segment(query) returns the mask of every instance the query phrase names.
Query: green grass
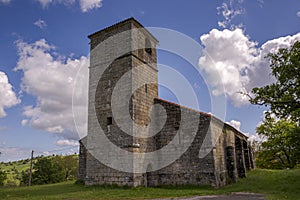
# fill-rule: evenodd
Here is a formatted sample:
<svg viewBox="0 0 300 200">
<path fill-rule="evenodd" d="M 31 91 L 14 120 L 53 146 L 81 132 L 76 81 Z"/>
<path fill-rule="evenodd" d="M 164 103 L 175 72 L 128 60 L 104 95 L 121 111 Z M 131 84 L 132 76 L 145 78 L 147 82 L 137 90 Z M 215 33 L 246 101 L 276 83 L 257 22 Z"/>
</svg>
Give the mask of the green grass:
<svg viewBox="0 0 300 200">
<path fill-rule="evenodd" d="M 26 187 L 4 188 L 0 188 L 0 199 L 142 199 L 151 198 L 174 197 L 221 194 L 229 194 L 233 192 L 252 192 L 265 194 L 266 198 L 274 200 L 277 199 L 293 199 L 298 200 L 300 197 L 300 169 L 290 170 L 261 170 L 257 169 L 248 173 L 248 177 L 246 179 L 242 179 L 237 183 L 229 185 L 220 189 L 216 189 L 209 187 L 192 187 L 194 186 L 176 187 L 150 188 L 139 187 L 137 188 L 124 188 L 104 186 L 94 186 L 86 187 L 82 185 L 77 185 L 72 182 L 67 182 L 56 184 L 38 186 Z"/>
<path fill-rule="evenodd" d="M 2 163 L 0 164 L 0 168 L 1 170 L 6 172 L 7 174 L 7 180 L 5 181 L 5 185 L 13 183 L 18 186 L 20 183 L 20 181 L 16 179 L 17 173 L 16 173 L 17 171 L 20 175 L 21 172 L 26 170 L 29 169 L 30 165 L 30 163 L 29 159 L 27 160 L 23 160 L 6 163 Z"/>
<path fill-rule="evenodd" d="M 241 180 L 237 183 L 229 185 L 222 189 L 223 191 L 232 192 L 236 192 L 243 191 L 259 193 L 265 194 L 268 200 L 269 199 L 275 200 L 280 199 L 289 199 L 300 200 L 300 169 L 288 170 L 266 170 L 258 169 L 250 172 L 247 178 Z"/>
</svg>

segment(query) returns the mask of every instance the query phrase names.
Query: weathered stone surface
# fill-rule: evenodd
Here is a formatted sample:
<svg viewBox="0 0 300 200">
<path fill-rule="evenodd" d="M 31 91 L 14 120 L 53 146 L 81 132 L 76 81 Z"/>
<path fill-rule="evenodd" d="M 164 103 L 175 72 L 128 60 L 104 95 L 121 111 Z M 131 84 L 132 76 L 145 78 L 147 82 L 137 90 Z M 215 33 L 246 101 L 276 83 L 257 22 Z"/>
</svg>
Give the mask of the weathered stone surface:
<svg viewBox="0 0 300 200">
<path fill-rule="evenodd" d="M 247 141 L 247 137 L 229 125 L 210 115 L 169 102 L 158 98 L 158 92 L 156 46 L 158 41 L 134 19 L 131 18 L 88 36 L 91 40 L 91 61 L 89 81 L 88 136 L 80 141 L 79 177 L 86 185 L 99 184 L 111 184 L 135 186 L 141 185 L 148 186 L 171 185 L 211 185 L 218 187 L 234 182 L 238 179 L 246 176 L 246 169 L 254 168 L 253 155 Z M 163 155 L 157 154 L 152 163 L 148 164 L 146 173 L 124 172 L 113 169 L 103 164 L 90 152 L 98 147 L 93 142 L 99 132 L 99 127 L 103 129 L 107 138 L 118 147 L 134 154 L 158 151 L 170 144 L 173 149 L 183 148 L 185 144 L 191 143 L 183 154 L 172 163 L 158 170 L 152 170 L 156 164 L 164 161 Z M 126 111 L 124 115 L 118 116 L 113 115 L 112 108 Z M 154 135 L 150 134 L 152 128 L 160 127 L 165 118 L 161 131 Z M 120 87 L 119 93 L 112 102 L 115 87 Z M 139 168 L 133 160 L 125 161 L 135 168 Z M 128 132 L 117 125 L 116 120 L 128 128 Z M 129 95 L 127 104 L 122 104 L 122 97 Z M 176 151 L 169 151 L 170 157 L 176 157 Z M 139 134 L 149 135 L 149 137 L 139 137 Z M 135 28 L 141 28 L 137 32 Z"/>
</svg>

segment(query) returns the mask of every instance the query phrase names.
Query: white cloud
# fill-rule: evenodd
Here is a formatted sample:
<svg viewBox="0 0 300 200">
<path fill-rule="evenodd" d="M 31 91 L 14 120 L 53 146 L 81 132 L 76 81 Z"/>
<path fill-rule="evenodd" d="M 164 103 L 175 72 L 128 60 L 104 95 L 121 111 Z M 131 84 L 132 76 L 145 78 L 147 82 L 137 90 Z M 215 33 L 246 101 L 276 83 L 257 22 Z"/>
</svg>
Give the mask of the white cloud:
<svg viewBox="0 0 300 200">
<path fill-rule="evenodd" d="M 225 122 L 228 124 L 232 126 L 236 129 L 240 131 L 241 122 L 240 121 L 232 120 L 229 122 Z"/>
<path fill-rule="evenodd" d="M 242 133 L 244 134 L 248 137 L 248 141 L 252 144 L 255 142 L 259 144 L 261 144 L 264 140 L 265 142 L 266 138 L 257 134 L 258 133 L 253 134 L 247 133 Z M 241 122 L 236 120 L 232 120 L 229 122 L 225 122 L 230 125 L 239 131 L 242 131 L 240 130 L 241 124 Z"/>
<path fill-rule="evenodd" d="M 30 151 L 30 149 L 15 147 L 7 147 L 5 144 L 3 145 L 4 144 L 0 145 L 0 153 L 1 151 L 0 160 L 1 162 L 5 162 L 18 160 L 31 157 L 30 156 L 31 149 Z"/>
<path fill-rule="evenodd" d="M 80 5 L 82 12 L 86 12 L 90 10 L 100 8 L 102 5 L 102 0 L 80 0 Z"/>
<path fill-rule="evenodd" d="M 102 0 L 79 0 L 79 4 L 82 12 L 87 12 L 93 9 L 96 9 L 101 7 L 102 5 Z M 57 3 L 59 4 L 63 4 L 68 6 L 72 5 L 77 1 L 75 0 L 38 0 L 40 4 L 41 4 L 43 8 L 45 8 L 51 4 Z"/>
<path fill-rule="evenodd" d="M 23 126 L 27 125 L 28 121 L 29 120 L 23 119 L 21 122 L 22 127 Z"/>
<path fill-rule="evenodd" d="M 202 35 L 200 39 L 204 47 L 203 54 L 199 60 L 199 68 L 205 75 L 206 80 L 211 87 L 213 95 L 218 95 L 225 94 L 232 102 L 236 107 L 248 103 L 248 97 L 244 95 L 240 94 L 240 92 L 249 93 L 253 87 L 259 87 L 274 82 L 274 78 L 269 74 L 271 73 L 268 60 L 264 57 L 270 52 L 275 52 L 280 48 L 286 48 L 291 46 L 296 40 L 300 40 L 300 33 L 294 35 L 279 38 L 268 41 L 260 47 L 258 47 L 256 42 L 250 40 L 241 29 L 238 28 L 234 30 L 225 29 L 222 31 L 214 29 L 207 34 Z M 222 79 L 220 80 L 214 79 L 218 73 Z"/>
<path fill-rule="evenodd" d="M 41 19 L 37 20 L 35 23 L 34 21 L 34 25 L 42 29 L 46 27 L 47 27 L 47 25 L 45 21 Z"/>
<path fill-rule="evenodd" d="M 79 145 L 78 141 L 72 140 L 59 140 L 55 143 L 59 146 L 78 146 Z"/>
<path fill-rule="evenodd" d="M 38 0 L 44 9 L 46 7 L 51 3 L 55 1 L 52 0 Z"/>
<path fill-rule="evenodd" d="M 37 0 L 41 5 L 44 9 L 45 8 L 49 5 L 55 3 L 63 4 L 68 6 L 71 5 L 75 3 L 75 0 Z"/>
<path fill-rule="evenodd" d="M 77 140 L 78 136 L 75 125 L 74 125 L 72 105 L 72 95 L 74 87 L 76 74 L 81 67 L 87 70 L 89 62 L 88 58 L 83 56 L 79 59 L 73 59 L 71 58 L 65 59 L 56 52 L 54 52 L 55 47 L 49 44 L 43 39 L 42 39 L 30 44 L 20 41 L 17 42 L 17 46 L 19 51 L 19 59 L 15 70 L 22 70 L 24 75 L 21 85 L 23 91 L 36 97 L 37 102 L 32 105 L 25 106 L 23 114 L 30 125 L 35 128 L 53 133 L 67 139 Z M 76 111 L 84 113 L 83 110 L 87 109 L 85 104 L 76 104 L 74 107 Z M 84 119 L 83 121 L 78 123 L 78 126 L 86 126 Z"/>
<path fill-rule="evenodd" d="M 269 117 L 273 118 L 276 122 L 280 120 L 279 117 L 278 119 L 274 113 L 268 113 L 268 112 L 268 110 L 264 110 L 266 111 L 262 111 L 264 112 L 262 113 L 260 121 L 257 123 L 256 127 L 258 127 L 264 123 L 266 118 L 267 112 L 268 114 L 268 117 Z"/>
<path fill-rule="evenodd" d="M 251 134 L 247 132 L 248 133 L 242 133 L 248 137 L 248 141 L 251 143 L 255 142 L 253 141 L 261 143 L 262 142 L 266 139 L 265 138 L 261 136 L 256 133 L 255 134 Z M 241 122 L 236 120 L 232 120 L 229 122 L 225 122 L 230 125 L 239 131 L 242 131 L 240 130 L 241 124 Z"/>
<path fill-rule="evenodd" d="M 0 0 L 0 3 L 7 4 L 8 4 L 12 1 L 10 0 Z"/>
<path fill-rule="evenodd" d="M 0 118 L 6 116 L 5 108 L 9 108 L 19 103 L 20 103 L 20 101 L 17 97 L 15 93 L 11 84 L 9 83 L 7 75 L 3 72 L 0 71 Z"/>
<path fill-rule="evenodd" d="M 218 25 L 223 28 L 232 28 L 237 26 L 231 25 L 232 20 L 237 16 L 245 13 L 245 9 L 242 6 L 242 2 L 243 4 L 244 0 L 229 0 L 227 1 L 222 3 L 222 5 L 218 7 L 217 8 L 218 13 L 217 14 L 222 16 L 224 20 L 218 21 Z"/>
<path fill-rule="evenodd" d="M 262 143 L 267 140 L 267 138 L 263 136 L 259 135 L 256 132 L 255 134 L 249 135 L 248 136 L 248 141 L 249 141 L 251 146 L 254 151 L 260 151 Z"/>
<path fill-rule="evenodd" d="M 297 14 L 298 17 L 300 17 L 300 11 L 298 11 Z"/>
</svg>

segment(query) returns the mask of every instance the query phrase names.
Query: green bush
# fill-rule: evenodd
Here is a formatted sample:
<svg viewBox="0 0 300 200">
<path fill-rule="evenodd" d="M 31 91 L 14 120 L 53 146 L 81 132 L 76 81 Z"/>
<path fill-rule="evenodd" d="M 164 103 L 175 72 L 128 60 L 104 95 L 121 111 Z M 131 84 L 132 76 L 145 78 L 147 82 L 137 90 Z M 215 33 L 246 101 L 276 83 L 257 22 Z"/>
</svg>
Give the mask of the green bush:
<svg viewBox="0 0 300 200">
<path fill-rule="evenodd" d="M 78 156 L 75 156 L 71 155 L 69 156 L 53 156 L 45 157 L 39 156 L 41 157 L 36 158 L 36 162 L 34 163 L 32 175 L 32 185 L 38 185 L 43 184 L 56 183 L 68 180 L 75 180 L 77 179 L 78 169 Z M 21 172 L 20 181 L 21 185 L 28 185 L 29 179 L 29 169 Z"/>
<path fill-rule="evenodd" d="M 7 179 L 7 175 L 6 172 L 5 172 L 0 169 L 0 186 L 3 186 L 4 185 L 4 181 Z"/>
<path fill-rule="evenodd" d="M 59 163 L 53 161 L 53 158 L 45 157 L 43 157 L 38 159 L 33 168 L 34 170 L 34 172 L 32 176 L 32 183 L 35 184 L 43 184 L 56 183 L 61 182 L 65 180 L 65 175 L 63 171 L 63 169 L 59 164 Z"/>
</svg>

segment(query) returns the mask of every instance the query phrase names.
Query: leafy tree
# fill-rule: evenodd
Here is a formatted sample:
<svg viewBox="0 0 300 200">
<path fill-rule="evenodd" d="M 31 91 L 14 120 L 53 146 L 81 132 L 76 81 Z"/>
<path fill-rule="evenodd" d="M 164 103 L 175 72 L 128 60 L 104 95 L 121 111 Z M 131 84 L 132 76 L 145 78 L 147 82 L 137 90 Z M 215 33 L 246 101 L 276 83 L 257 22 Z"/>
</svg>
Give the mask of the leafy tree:
<svg viewBox="0 0 300 200">
<path fill-rule="evenodd" d="M 32 184 L 44 184 L 55 183 L 64 181 L 68 180 L 72 180 L 76 179 L 78 171 L 78 156 L 70 155 L 68 156 L 56 156 L 42 157 L 38 157 L 36 163 L 34 164 L 32 176 Z M 29 177 L 29 170 L 25 170 L 27 171 L 23 171 L 21 176 L 20 181 L 22 185 L 28 185 Z"/>
<path fill-rule="evenodd" d="M 290 120 L 284 120 L 284 119 L 276 121 L 274 118 L 266 118 L 265 122 L 256 128 L 258 135 L 265 136 L 267 140 L 261 144 L 261 148 L 256 159 L 256 164 L 258 167 L 265 168 L 281 169 L 284 168 L 293 168 L 296 164 L 300 162 L 300 133 L 299 135 L 300 128 L 296 123 Z"/>
<path fill-rule="evenodd" d="M 34 168 L 34 172 L 32 175 L 32 183 L 35 184 L 45 184 L 61 182 L 65 180 L 64 173 L 62 168 L 56 161 L 55 163 L 52 157 L 40 157 L 34 165 L 33 170 Z"/>
<path fill-rule="evenodd" d="M 65 180 L 64 177 L 64 173 L 62 168 L 58 163 L 53 161 L 54 159 L 51 157 L 39 157 L 35 163 L 33 167 L 32 178 L 32 184 L 36 185 L 39 184 L 44 184 L 55 183 L 60 182 Z M 29 179 L 29 170 L 25 170 L 27 171 L 22 171 L 21 180 L 20 180 L 22 185 L 28 185 Z"/>
<path fill-rule="evenodd" d="M 267 57 L 270 61 L 270 66 L 272 71 L 272 75 L 277 79 L 275 83 L 258 88 L 253 88 L 252 92 L 255 96 L 249 99 L 252 104 L 270 106 L 271 112 L 275 114 L 279 118 L 291 117 L 295 121 L 299 122 L 300 116 L 300 42 L 298 41 L 289 49 L 285 48 L 279 49 L 278 53 L 270 53 Z"/>
<path fill-rule="evenodd" d="M 66 155 L 68 156 L 55 156 L 53 161 L 60 165 L 64 173 L 65 179 L 66 180 L 74 180 L 77 178 L 78 172 L 78 156 L 70 155 Z"/>
<path fill-rule="evenodd" d="M 5 172 L 0 169 L 0 186 L 3 186 L 4 185 L 4 181 L 7 179 L 7 175 L 6 172 Z"/>
<path fill-rule="evenodd" d="M 29 180 L 29 169 L 26 170 L 21 172 L 21 176 L 19 180 L 20 180 L 20 185 L 26 186 L 27 184 L 28 186 Z"/>
</svg>

